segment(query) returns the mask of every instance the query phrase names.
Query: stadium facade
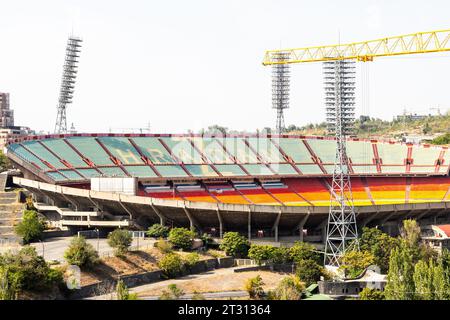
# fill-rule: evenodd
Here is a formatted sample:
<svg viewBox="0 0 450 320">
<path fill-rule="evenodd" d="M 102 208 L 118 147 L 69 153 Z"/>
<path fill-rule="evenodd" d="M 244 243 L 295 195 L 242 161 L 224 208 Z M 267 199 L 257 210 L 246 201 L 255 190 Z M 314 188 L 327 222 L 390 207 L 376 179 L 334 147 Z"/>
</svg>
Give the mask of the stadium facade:
<svg viewBox="0 0 450 320">
<path fill-rule="evenodd" d="M 178 226 L 187 226 L 219 236 L 228 231 L 240 231 L 252 238 L 259 236 L 269 237 L 292 236 L 311 241 L 323 241 L 330 202 L 330 185 L 335 155 L 335 140 L 331 137 L 311 137 L 288 135 L 259 136 L 255 135 L 217 136 L 155 134 L 74 134 L 61 135 L 31 136 L 10 141 L 6 149 L 7 155 L 22 172 L 24 177 L 14 179 L 15 183 L 29 190 L 33 195 L 36 207 L 62 227 L 74 229 L 125 227 L 141 229 L 158 222 Z M 414 218 L 423 221 L 446 219 L 450 204 L 450 179 L 449 175 L 450 151 L 444 146 L 418 145 L 373 140 L 347 139 L 347 149 L 352 179 L 352 194 L 359 226 L 395 224 L 406 218 Z M 135 195 L 91 190 L 90 179 L 98 177 L 135 177 L 137 185 Z"/>
</svg>

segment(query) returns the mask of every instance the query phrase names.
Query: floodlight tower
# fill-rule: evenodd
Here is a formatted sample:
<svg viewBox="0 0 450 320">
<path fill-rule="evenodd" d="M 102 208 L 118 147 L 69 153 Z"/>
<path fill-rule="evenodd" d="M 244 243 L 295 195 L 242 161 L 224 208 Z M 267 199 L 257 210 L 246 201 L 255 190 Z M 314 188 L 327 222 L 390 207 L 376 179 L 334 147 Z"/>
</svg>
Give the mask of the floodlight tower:
<svg viewBox="0 0 450 320">
<path fill-rule="evenodd" d="M 72 101 L 78 65 L 78 61 L 81 45 L 82 40 L 78 37 L 70 36 L 68 39 L 66 50 L 65 60 L 63 68 L 63 74 L 62 78 L 59 98 L 57 110 L 57 117 L 55 127 L 55 133 L 67 133 L 67 129 L 66 110 L 68 104 L 72 103 Z"/>
<path fill-rule="evenodd" d="M 284 62 L 289 60 L 290 53 L 286 52 L 277 52 L 273 58 L 277 63 L 272 66 L 272 107 L 277 110 L 276 130 L 278 134 L 282 133 L 285 129 L 284 114 L 284 109 L 289 108 L 290 79 L 290 68 L 289 64 L 285 64 Z"/>
<path fill-rule="evenodd" d="M 327 229 L 327 234 L 325 248 L 325 265 L 336 268 L 340 266 L 340 262 L 341 258 L 346 251 L 352 249 L 359 249 L 356 219 L 354 208 L 349 171 L 348 158 L 346 148 L 346 137 L 352 132 L 354 120 L 355 98 L 355 61 L 345 60 L 324 61 L 323 67 L 325 90 L 325 100 L 327 116 L 328 132 L 334 134 L 336 141 L 336 153 L 331 187 L 330 192 L 331 195 Z"/>
</svg>

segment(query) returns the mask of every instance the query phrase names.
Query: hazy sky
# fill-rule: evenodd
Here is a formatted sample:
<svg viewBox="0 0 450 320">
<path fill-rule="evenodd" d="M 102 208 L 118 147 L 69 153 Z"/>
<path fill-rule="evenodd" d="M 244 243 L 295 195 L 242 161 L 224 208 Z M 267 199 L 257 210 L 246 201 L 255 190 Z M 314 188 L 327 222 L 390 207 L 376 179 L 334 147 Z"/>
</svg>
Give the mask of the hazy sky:
<svg viewBox="0 0 450 320">
<path fill-rule="evenodd" d="M 56 108 L 67 37 L 72 31 L 84 39 L 74 100 L 68 111 L 68 123 L 74 122 L 78 130 L 84 132 L 108 132 L 109 129 L 145 127 L 150 122 L 152 132 L 179 133 L 216 124 L 239 130 L 251 130 L 275 125 L 275 112 L 271 105 L 271 69 L 261 65 L 264 50 L 285 47 L 297 47 L 332 44 L 342 42 L 367 40 L 401 34 L 450 28 L 450 2 L 445 0 L 411 1 L 342 0 L 338 1 L 199 0 L 181 1 L 47 1 L 0 1 L 0 91 L 10 92 L 17 125 L 29 126 L 36 130 L 53 131 L 56 114 Z M 450 54 L 429 54 L 420 56 L 382 58 L 364 66 L 358 65 L 360 84 L 367 85 L 367 79 L 362 81 L 362 68 L 369 69 L 369 91 L 359 96 L 357 111 L 386 119 L 402 112 L 404 108 L 417 112 L 429 112 L 429 108 L 440 106 L 443 111 L 450 107 L 449 73 L 450 69 Z M 286 124 L 300 125 L 324 120 L 324 114 L 321 63 L 292 65 L 291 106 L 286 112 Z"/>
</svg>

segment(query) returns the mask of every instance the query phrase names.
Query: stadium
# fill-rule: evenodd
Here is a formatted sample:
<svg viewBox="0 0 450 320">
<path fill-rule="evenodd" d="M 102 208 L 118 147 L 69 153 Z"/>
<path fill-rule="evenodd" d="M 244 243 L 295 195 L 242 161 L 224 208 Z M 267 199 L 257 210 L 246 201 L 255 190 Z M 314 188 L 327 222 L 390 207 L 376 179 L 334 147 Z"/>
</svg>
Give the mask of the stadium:
<svg viewBox="0 0 450 320">
<path fill-rule="evenodd" d="M 330 203 L 330 186 L 336 154 L 336 142 L 333 137 L 312 137 L 289 135 L 228 135 L 162 134 L 56 134 L 41 136 L 30 136 L 10 141 L 6 148 L 8 157 L 22 173 L 24 177 L 14 177 L 14 183 L 32 192 L 35 206 L 59 227 L 71 230 L 102 229 L 121 227 L 142 230 L 155 223 L 188 227 L 220 237 L 227 231 L 239 231 L 252 239 L 261 238 L 279 242 L 282 236 L 313 242 L 324 242 Z M 381 226 L 395 233 L 399 222 L 406 218 L 412 218 L 433 223 L 445 218 L 450 198 L 450 180 L 449 176 L 450 154 L 447 147 L 350 138 L 346 140 L 353 199 L 358 226 Z M 91 184 L 98 177 L 134 180 L 134 189 L 126 194 L 95 189 Z"/>
</svg>

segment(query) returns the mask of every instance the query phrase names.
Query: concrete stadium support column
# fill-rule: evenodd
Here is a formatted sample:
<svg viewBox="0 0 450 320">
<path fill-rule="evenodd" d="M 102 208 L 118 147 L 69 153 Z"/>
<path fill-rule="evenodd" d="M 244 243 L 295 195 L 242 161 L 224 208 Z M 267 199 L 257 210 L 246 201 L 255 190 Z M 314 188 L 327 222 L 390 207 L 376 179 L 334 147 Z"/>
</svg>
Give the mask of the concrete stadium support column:
<svg viewBox="0 0 450 320">
<path fill-rule="evenodd" d="M 280 210 L 278 214 L 277 215 L 276 219 L 272 228 L 275 232 L 275 242 L 278 242 L 278 230 L 279 222 L 282 214 L 281 207 Z"/>
<path fill-rule="evenodd" d="M 197 226 L 197 227 L 201 233 L 202 229 L 190 212 L 186 207 L 185 205 L 183 208 L 183 209 L 187 216 L 190 223 L 190 230 L 195 231 L 195 227 Z"/>
<path fill-rule="evenodd" d="M 250 242 L 251 238 L 251 210 L 249 207 L 248 216 L 248 239 Z"/>
<path fill-rule="evenodd" d="M 219 208 L 216 209 L 218 219 L 219 221 L 219 234 L 221 240 L 223 237 L 223 220 L 221 215 L 220 212 Z"/>
<path fill-rule="evenodd" d="M 310 215 L 310 212 L 308 211 L 307 215 L 305 215 L 300 222 L 297 227 L 296 230 L 299 230 L 300 240 L 302 243 L 304 240 L 303 231 L 305 223 L 306 223 Z"/>
<path fill-rule="evenodd" d="M 164 226 L 166 222 L 166 220 L 165 216 L 159 211 L 160 210 L 156 208 L 152 202 L 151 205 L 151 206 L 156 215 L 159 217 L 160 221 L 160 225 L 163 226 Z"/>
</svg>

